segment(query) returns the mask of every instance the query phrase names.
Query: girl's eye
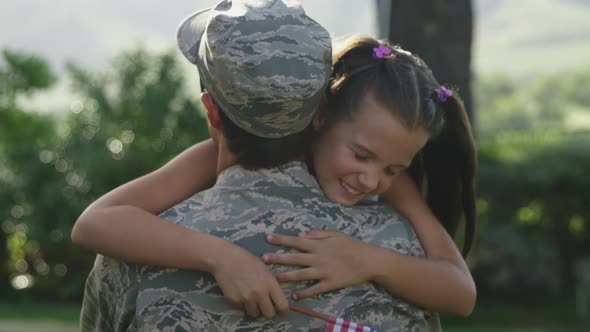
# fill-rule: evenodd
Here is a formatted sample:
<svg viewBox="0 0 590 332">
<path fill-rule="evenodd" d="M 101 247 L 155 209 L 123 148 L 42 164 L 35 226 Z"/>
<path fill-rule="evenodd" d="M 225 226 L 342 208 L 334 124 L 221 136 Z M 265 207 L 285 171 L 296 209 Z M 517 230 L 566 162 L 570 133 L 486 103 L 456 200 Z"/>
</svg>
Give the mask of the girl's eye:
<svg viewBox="0 0 590 332">
<path fill-rule="evenodd" d="M 365 156 L 357 153 L 354 154 L 355 158 L 356 159 L 360 161 L 365 161 L 369 158 Z"/>
<path fill-rule="evenodd" d="M 391 168 L 387 168 L 386 173 L 387 175 L 391 176 L 395 176 L 397 174 L 396 170 Z"/>
</svg>

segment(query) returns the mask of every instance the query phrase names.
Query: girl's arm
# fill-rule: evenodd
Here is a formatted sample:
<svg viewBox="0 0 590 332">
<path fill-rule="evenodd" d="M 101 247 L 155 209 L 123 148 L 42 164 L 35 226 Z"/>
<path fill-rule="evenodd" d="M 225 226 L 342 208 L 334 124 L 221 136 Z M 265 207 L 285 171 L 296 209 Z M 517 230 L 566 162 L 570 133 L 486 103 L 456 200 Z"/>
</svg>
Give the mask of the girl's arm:
<svg viewBox="0 0 590 332">
<path fill-rule="evenodd" d="M 130 262 L 211 272 L 219 284 L 225 296 L 233 303 L 244 308 L 248 315 L 256 317 L 261 314 L 269 318 L 278 313 L 285 314 L 288 310 L 288 302 L 277 281 L 269 270 L 256 256 L 226 240 L 180 226 L 166 221 L 156 216 L 162 212 L 198 192 L 207 189 L 215 183 L 217 172 L 217 147 L 212 140 L 207 140 L 188 149 L 158 170 L 123 185 L 104 195 L 86 209 L 75 223 L 71 236 L 73 242 L 101 254 Z"/>
<path fill-rule="evenodd" d="M 185 227 L 173 224 L 161 219 L 157 215 L 194 194 L 212 186 L 216 180 L 217 146 L 212 140 L 206 140 L 188 149 L 159 169 L 123 185 L 102 196 L 84 211 L 74 225 L 71 236 L 73 242 L 95 252 L 130 262 L 154 265 L 162 265 L 181 268 L 195 268 L 194 237 L 202 235 L 196 232 L 187 232 Z"/>
<path fill-rule="evenodd" d="M 429 208 L 411 178 L 405 173 L 401 173 L 387 192 L 380 197 L 381 201 L 393 207 L 409 220 L 425 252 L 427 259 L 398 255 L 390 260 L 396 264 L 385 264 L 375 280 L 379 283 L 403 297 L 410 299 L 415 299 L 416 303 L 422 302 L 424 306 L 445 313 L 466 316 L 472 313 L 476 299 L 476 287 L 468 267 L 453 240 Z M 382 253 L 381 259 L 387 260 L 390 252 Z M 379 267 L 381 263 L 377 258 L 374 263 Z"/>
<path fill-rule="evenodd" d="M 468 269 L 455 244 L 428 208 L 409 176 L 401 174 L 387 194 L 381 199 L 399 209 L 411 222 L 428 257 L 422 258 L 403 255 L 387 249 L 365 243 L 340 232 L 324 231 L 315 230 L 297 237 L 272 234 L 268 239 L 272 244 L 290 247 L 305 252 L 301 254 L 282 254 L 270 253 L 263 256 L 265 263 L 296 265 L 304 268 L 278 274 L 276 278 L 283 282 L 310 280 L 320 280 L 317 284 L 294 294 L 297 299 L 303 299 L 324 292 L 347 287 L 359 283 L 371 280 L 377 282 L 391 293 L 430 310 L 452 315 L 467 316 L 471 313 L 475 304 L 476 292 L 474 282 Z"/>
</svg>

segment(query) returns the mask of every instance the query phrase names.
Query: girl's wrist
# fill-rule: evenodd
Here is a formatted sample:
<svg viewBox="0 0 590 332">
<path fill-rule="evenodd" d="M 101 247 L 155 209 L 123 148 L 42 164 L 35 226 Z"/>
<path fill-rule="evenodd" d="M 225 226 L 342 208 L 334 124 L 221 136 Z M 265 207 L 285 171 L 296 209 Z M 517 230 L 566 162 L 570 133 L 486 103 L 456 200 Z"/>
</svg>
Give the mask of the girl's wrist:
<svg viewBox="0 0 590 332">
<path fill-rule="evenodd" d="M 384 267 L 382 263 L 383 248 L 369 244 L 363 242 L 363 246 L 358 250 L 360 263 L 359 266 L 359 270 L 364 272 L 365 275 L 363 279 L 366 281 L 376 281 L 380 276 Z"/>
<path fill-rule="evenodd" d="M 229 241 L 206 234 L 202 234 L 204 238 L 195 239 L 193 243 L 197 243 L 197 247 L 191 251 L 196 252 L 198 256 L 195 262 L 195 270 L 213 273 L 229 260 L 234 253 L 236 249 L 241 249 Z"/>
<path fill-rule="evenodd" d="M 397 255 L 396 253 L 382 247 L 372 246 L 372 249 L 367 257 L 371 257 L 367 261 L 367 270 L 369 274 L 369 280 L 377 283 L 382 284 L 386 280 L 391 279 L 392 275 L 392 271 L 390 269 L 391 266 L 396 266 L 396 263 L 392 263 L 392 259 L 396 259 Z"/>
</svg>

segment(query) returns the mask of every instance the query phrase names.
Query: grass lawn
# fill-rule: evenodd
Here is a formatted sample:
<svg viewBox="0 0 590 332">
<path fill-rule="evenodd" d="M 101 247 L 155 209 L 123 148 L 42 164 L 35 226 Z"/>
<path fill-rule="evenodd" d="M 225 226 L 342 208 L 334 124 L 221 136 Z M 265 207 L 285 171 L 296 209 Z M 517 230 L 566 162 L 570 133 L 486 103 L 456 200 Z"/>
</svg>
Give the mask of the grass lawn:
<svg viewBox="0 0 590 332">
<path fill-rule="evenodd" d="M 588 331 L 588 326 L 590 326 L 590 317 L 582 319 L 576 316 L 573 306 L 558 303 L 550 305 L 534 305 L 526 306 L 504 305 L 478 305 L 471 316 L 467 318 L 445 317 L 441 317 L 442 324 L 444 332 L 560 332 L 565 332 L 569 331 L 576 332 Z"/>
<path fill-rule="evenodd" d="M 40 322 L 53 322 L 71 325 L 77 325 L 79 320 L 80 306 L 75 304 L 50 303 L 26 301 L 13 303 L 0 302 L 0 321 L 15 321 Z"/>
<path fill-rule="evenodd" d="M 443 325 L 443 331 L 446 332 L 535 332 L 558 331 L 564 331 L 562 330 L 550 330 L 538 328 L 523 328 L 501 327 L 483 327 L 477 326 L 467 327 L 447 326 Z"/>
<path fill-rule="evenodd" d="M 490 306 L 478 305 L 472 315 L 468 318 L 441 317 L 443 332 L 565 332 L 570 331 L 575 332 L 588 331 L 590 320 L 577 319 L 571 307 L 556 304 L 551 306 L 531 306 L 527 307 L 510 305 L 498 305 Z M 80 306 L 75 304 L 48 303 L 27 301 L 27 302 L 12 303 L 0 302 L 0 321 L 53 322 L 71 326 L 78 325 Z"/>
</svg>

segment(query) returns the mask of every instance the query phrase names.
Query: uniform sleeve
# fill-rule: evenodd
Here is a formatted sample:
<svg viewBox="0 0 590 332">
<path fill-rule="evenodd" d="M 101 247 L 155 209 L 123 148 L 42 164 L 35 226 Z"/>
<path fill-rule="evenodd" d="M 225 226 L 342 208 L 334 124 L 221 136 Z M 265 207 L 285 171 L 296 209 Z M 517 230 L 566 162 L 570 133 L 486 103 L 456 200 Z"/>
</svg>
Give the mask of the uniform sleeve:
<svg viewBox="0 0 590 332">
<path fill-rule="evenodd" d="M 94 266 L 87 279 L 85 289 L 80 319 L 80 323 L 81 331 L 126 331 L 133 321 L 135 314 L 135 305 L 137 294 L 137 290 L 136 281 L 134 277 L 135 269 L 133 265 L 123 263 L 108 257 L 97 255 Z"/>
</svg>

